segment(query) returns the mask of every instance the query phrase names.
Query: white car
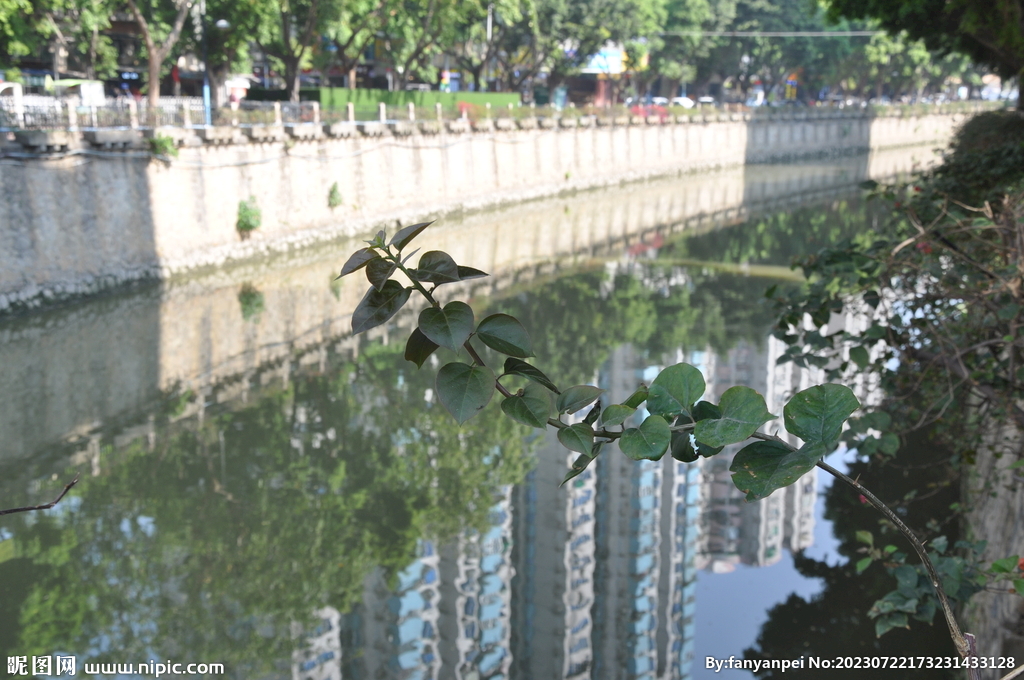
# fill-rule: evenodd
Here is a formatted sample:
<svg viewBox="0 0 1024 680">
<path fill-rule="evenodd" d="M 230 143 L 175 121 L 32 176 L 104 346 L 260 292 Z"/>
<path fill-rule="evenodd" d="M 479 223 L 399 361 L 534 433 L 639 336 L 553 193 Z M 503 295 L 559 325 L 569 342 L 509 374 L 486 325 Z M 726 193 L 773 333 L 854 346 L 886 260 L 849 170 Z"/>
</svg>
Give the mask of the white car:
<svg viewBox="0 0 1024 680">
<path fill-rule="evenodd" d="M 671 104 L 674 106 L 680 106 L 688 109 L 695 107 L 695 102 L 688 97 L 682 96 L 680 97 L 676 97 L 671 100 Z"/>
</svg>

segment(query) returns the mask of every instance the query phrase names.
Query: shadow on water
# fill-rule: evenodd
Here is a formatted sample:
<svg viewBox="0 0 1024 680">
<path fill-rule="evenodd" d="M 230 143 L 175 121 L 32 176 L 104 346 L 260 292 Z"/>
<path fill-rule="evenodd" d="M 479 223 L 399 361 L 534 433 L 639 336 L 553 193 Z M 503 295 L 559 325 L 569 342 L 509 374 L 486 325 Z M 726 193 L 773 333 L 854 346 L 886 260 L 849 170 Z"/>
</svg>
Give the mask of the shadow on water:
<svg viewBox="0 0 1024 680">
<path fill-rule="evenodd" d="M 733 563 L 767 567 L 810 541 L 814 488 L 742 509 L 721 465 L 685 466 L 670 460 L 638 466 L 611 452 L 567 487 L 558 488 L 570 459 L 549 434 L 541 436 L 503 418 L 495 401 L 460 430 L 433 397 L 433 374 L 450 353 L 420 372 L 402 358 L 414 307 L 368 338 L 347 336 L 348 315 L 366 286 L 352 277 L 330 285 L 349 243 L 334 249 L 29 317 L 0 325 L 0 384 L 6 392 L 0 495 L 7 507 L 46 496 L 72 468 L 85 472 L 79 486 L 56 510 L 0 520 L 0 649 L 8 655 L 76 654 L 83 663 L 142 663 L 151 659 L 224 663 L 230 677 L 360 678 L 365 677 L 691 677 L 696 571 Z M 840 198 L 851 186 L 842 166 L 818 166 L 806 170 L 812 186 L 771 201 L 825 199 L 806 207 L 760 212 L 728 197 L 772 176 L 765 168 L 542 202 L 440 224 L 425 247 L 449 250 L 457 260 L 492 272 L 494 280 L 454 293 L 469 296 L 478 316 L 491 307 L 518 316 L 532 333 L 539 366 L 561 385 L 595 381 L 618 401 L 667 363 L 686 360 L 703 368 L 713 394 L 739 382 L 769 393 L 800 376 L 777 374 L 767 333 L 772 313 L 760 300 L 771 280 L 714 264 L 776 266 L 858 228 L 869 216 L 864 205 Z"/>
</svg>

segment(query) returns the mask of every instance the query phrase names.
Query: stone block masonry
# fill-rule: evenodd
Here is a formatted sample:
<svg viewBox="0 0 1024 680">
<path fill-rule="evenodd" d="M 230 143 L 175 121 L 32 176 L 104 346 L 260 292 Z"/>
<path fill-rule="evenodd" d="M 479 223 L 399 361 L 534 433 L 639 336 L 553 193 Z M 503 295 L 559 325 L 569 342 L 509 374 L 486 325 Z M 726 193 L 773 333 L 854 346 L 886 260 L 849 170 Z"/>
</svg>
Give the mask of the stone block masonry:
<svg viewBox="0 0 1024 680">
<path fill-rule="evenodd" d="M 79 295 L 143 278 L 168 278 L 191 271 L 270 255 L 396 225 L 566 192 L 706 169 L 925 144 L 944 145 L 963 116 L 949 113 L 906 118 L 833 113 L 776 117 L 700 116 L 655 124 L 647 123 L 553 127 L 518 125 L 514 131 L 484 126 L 452 126 L 426 134 L 413 125 L 398 134 L 384 126 L 357 125 L 351 135 L 237 135 L 181 148 L 177 158 L 161 160 L 139 151 L 74 150 L 61 153 L 47 145 L 37 153 L 6 153 L 0 164 L 0 313 Z M 244 241 L 236 229 L 239 202 L 253 196 L 262 213 L 261 226 Z M 328 193 L 337 182 L 342 204 L 328 207 Z"/>
</svg>

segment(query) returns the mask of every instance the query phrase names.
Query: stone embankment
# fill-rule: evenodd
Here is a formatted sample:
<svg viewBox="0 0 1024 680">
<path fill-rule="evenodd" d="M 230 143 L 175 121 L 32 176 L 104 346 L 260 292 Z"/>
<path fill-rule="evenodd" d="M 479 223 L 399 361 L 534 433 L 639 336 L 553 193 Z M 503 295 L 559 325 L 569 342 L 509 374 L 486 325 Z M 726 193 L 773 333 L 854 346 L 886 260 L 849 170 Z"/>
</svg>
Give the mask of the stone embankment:
<svg viewBox="0 0 1024 680">
<path fill-rule="evenodd" d="M 72 133 L 23 133 L 15 150 L 9 143 L 0 162 L 0 313 L 85 294 L 139 279 L 172 277 L 182 273 L 286 252 L 396 224 L 642 179 L 752 163 L 775 162 L 833 154 L 856 154 L 906 146 L 944 144 L 963 117 L 954 113 L 884 118 L 842 111 L 752 117 L 739 114 L 670 118 L 449 121 L 408 121 L 251 128 L 160 128 L 180 149 L 176 158 L 156 157 L 142 149 L 140 131 L 122 131 L 121 137 Z M 237 230 L 240 200 L 253 200 L 261 213 L 261 225 L 248 237 Z"/>
</svg>

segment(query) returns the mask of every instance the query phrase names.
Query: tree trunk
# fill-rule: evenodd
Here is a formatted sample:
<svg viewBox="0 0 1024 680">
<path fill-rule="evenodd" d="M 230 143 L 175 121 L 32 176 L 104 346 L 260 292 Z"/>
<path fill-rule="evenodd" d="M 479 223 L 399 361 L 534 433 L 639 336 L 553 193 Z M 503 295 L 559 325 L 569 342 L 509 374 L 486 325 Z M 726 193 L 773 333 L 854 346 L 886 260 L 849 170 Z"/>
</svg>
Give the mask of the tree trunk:
<svg viewBox="0 0 1024 680">
<path fill-rule="evenodd" d="M 159 103 L 160 87 L 160 75 L 162 63 L 162 56 L 159 50 L 148 50 L 148 90 L 147 101 L 148 116 L 152 121 L 155 117 Z M 156 123 L 150 123 L 152 126 Z"/>
<path fill-rule="evenodd" d="M 296 57 L 290 56 L 281 60 L 285 62 L 285 78 L 289 101 L 297 104 L 300 100 L 300 88 L 301 84 L 300 77 L 301 73 L 300 64 L 301 57 Z"/>
<path fill-rule="evenodd" d="M 1017 110 L 1020 112 L 1024 112 L 1024 96 L 1021 96 L 1020 90 L 1023 89 L 1021 85 L 1024 85 L 1024 68 L 1022 68 L 1017 77 L 1018 83 L 1018 99 Z"/>
</svg>

